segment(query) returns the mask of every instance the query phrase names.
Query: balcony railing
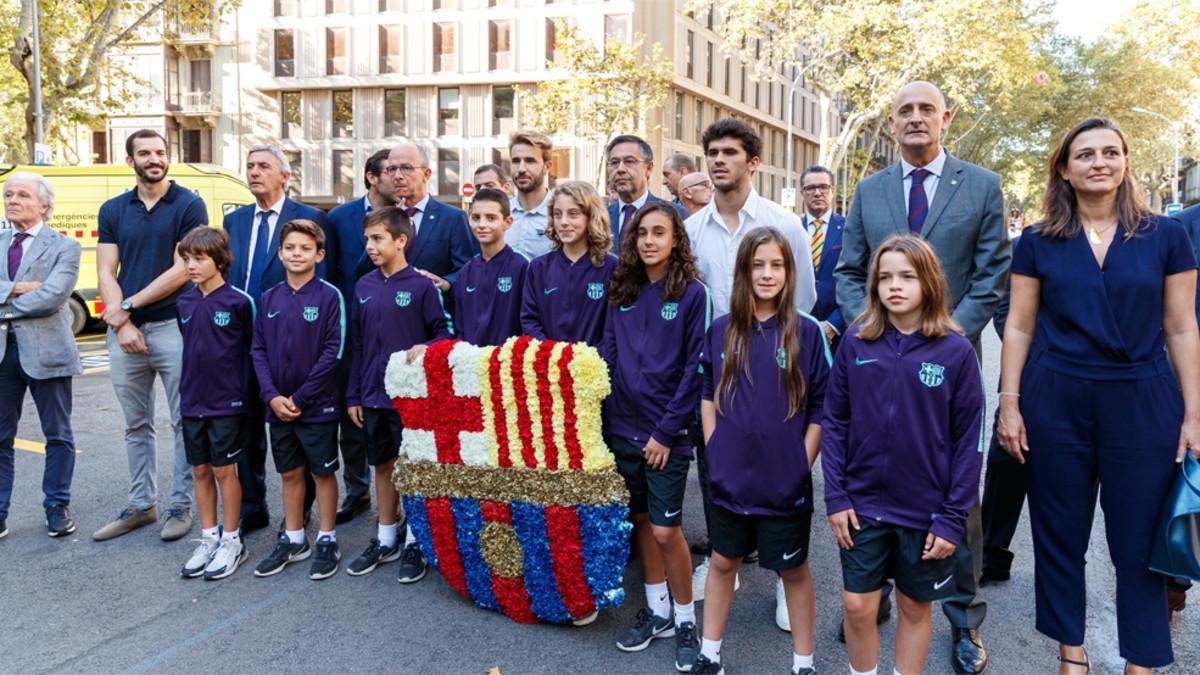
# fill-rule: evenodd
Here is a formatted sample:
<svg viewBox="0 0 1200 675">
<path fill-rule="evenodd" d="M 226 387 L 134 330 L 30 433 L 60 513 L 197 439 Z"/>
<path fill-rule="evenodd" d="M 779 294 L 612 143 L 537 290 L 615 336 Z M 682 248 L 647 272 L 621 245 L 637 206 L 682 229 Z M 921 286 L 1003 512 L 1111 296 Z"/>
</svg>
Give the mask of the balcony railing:
<svg viewBox="0 0 1200 675">
<path fill-rule="evenodd" d="M 210 114 L 219 112 L 219 102 L 212 91 L 190 91 L 181 93 L 179 103 L 179 112 L 186 114 Z"/>
</svg>

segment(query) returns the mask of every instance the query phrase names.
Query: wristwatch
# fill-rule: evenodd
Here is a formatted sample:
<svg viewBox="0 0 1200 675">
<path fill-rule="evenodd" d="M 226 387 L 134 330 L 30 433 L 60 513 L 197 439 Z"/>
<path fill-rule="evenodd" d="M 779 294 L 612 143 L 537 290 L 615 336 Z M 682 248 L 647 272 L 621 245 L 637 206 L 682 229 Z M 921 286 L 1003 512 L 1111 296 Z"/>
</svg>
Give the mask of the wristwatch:
<svg viewBox="0 0 1200 675">
<path fill-rule="evenodd" d="M 133 309 L 133 305 L 131 299 L 125 298 L 120 304 L 120 309 L 127 312 L 131 312 Z"/>
</svg>

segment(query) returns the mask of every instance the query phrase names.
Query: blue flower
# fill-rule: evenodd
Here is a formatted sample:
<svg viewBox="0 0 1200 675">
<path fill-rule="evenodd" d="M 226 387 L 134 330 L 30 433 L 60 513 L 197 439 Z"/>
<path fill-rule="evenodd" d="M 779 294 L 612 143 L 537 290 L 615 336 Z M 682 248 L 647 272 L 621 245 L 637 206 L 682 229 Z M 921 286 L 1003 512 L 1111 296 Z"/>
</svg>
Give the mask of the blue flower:
<svg viewBox="0 0 1200 675">
<path fill-rule="evenodd" d="M 455 534 L 469 593 L 478 606 L 495 611 L 501 611 L 493 592 L 491 570 L 483 558 L 480 546 L 480 539 L 484 526 L 481 509 L 477 499 L 450 499 L 451 509 L 455 519 Z"/>
<path fill-rule="evenodd" d="M 542 620 L 560 623 L 572 620 L 560 595 L 553 567 L 553 559 L 550 551 L 543 506 L 521 502 L 512 502 L 510 506 L 513 527 L 521 544 L 524 556 L 525 586 L 529 595 L 533 612 Z"/>
<path fill-rule="evenodd" d="M 632 526 L 627 520 L 628 509 L 624 504 L 615 503 L 606 506 L 580 505 L 577 510 L 580 523 L 580 533 L 583 544 L 584 572 L 598 609 L 610 606 L 619 607 L 624 599 L 622 584 L 623 574 L 629 555 L 629 542 Z"/>
<path fill-rule="evenodd" d="M 438 562 L 434 547 L 432 535 L 426 514 L 424 497 L 419 496 L 404 496 L 402 500 L 409 527 L 420 546 L 423 554 L 431 567 L 438 568 Z"/>
</svg>

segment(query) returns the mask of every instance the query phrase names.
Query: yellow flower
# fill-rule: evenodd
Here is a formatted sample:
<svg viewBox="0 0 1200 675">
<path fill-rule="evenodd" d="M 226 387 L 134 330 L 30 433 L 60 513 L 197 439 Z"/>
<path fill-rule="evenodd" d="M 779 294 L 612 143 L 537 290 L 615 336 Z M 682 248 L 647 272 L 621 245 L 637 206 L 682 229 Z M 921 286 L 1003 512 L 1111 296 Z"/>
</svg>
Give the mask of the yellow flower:
<svg viewBox="0 0 1200 675">
<path fill-rule="evenodd" d="M 601 402 L 611 391 L 606 364 L 593 347 L 583 344 L 575 344 L 573 348 L 573 357 L 567 368 L 572 378 L 575 397 L 576 429 L 583 455 L 583 468 L 587 471 L 611 469 L 615 464 L 612 454 L 604 443 L 601 419 Z"/>
</svg>

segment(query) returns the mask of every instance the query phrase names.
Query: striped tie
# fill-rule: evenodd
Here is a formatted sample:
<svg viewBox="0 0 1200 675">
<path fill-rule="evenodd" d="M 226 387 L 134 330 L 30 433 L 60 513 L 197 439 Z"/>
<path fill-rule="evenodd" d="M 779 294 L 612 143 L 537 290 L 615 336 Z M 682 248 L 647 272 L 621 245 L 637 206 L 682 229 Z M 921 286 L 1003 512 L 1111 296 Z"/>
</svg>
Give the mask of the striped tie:
<svg viewBox="0 0 1200 675">
<path fill-rule="evenodd" d="M 819 267 L 824 243 L 824 234 L 823 221 L 816 218 L 813 222 L 813 232 L 810 238 L 812 262 L 814 270 Z"/>
<path fill-rule="evenodd" d="M 925 180 L 932 172 L 925 169 L 915 169 L 910 172 L 911 180 L 908 209 L 908 223 L 913 234 L 920 234 L 928 212 L 928 202 L 926 192 L 923 186 Z"/>
</svg>

